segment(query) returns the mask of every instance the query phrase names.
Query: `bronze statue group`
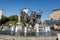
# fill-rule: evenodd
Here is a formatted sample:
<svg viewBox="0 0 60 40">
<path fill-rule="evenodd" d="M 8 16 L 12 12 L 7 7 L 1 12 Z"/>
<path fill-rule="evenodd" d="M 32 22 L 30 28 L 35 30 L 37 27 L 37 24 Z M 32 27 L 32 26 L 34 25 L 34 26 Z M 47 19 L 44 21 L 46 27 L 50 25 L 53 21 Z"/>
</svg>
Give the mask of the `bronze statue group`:
<svg viewBox="0 0 60 40">
<path fill-rule="evenodd" d="M 17 25 L 18 26 L 14 25 L 16 26 L 13 25 L 10 27 L 9 28 L 11 32 L 11 35 L 15 34 L 16 36 L 21 34 L 21 33 L 25 32 L 24 34 L 26 35 L 26 31 L 27 32 L 31 32 L 34 31 L 34 29 L 39 28 L 35 26 L 39 26 L 37 25 L 41 23 L 41 19 L 42 11 L 41 11 L 38 13 L 34 11 L 31 11 L 31 15 L 29 17 L 28 13 L 28 9 L 26 8 L 22 10 L 21 11 L 20 22 L 23 24 L 22 27 L 21 27 Z M 36 27 L 37 28 L 35 28 L 35 27 Z M 38 30 L 37 31 L 38 33 Z"/>
<path fill-rule="evenodd" d="M 21 9 L 21 13 L 20 20 L 23 24 L 23 28 L 25 25 L 26 27 L 28 23 L 28 29 L 30 25 L 33 27 L 31 27 L 33 30 L 36 23 L 40 24 L 41 23 L 41 19 L 42 11 L 39 13 L 34 12 L 36 11 L 32 11 L 31 15 L 29 17 L 28 13 L 24 12 L 23 10 L 28 9 L 26 8 L 22 10 Z"/>
</svg>

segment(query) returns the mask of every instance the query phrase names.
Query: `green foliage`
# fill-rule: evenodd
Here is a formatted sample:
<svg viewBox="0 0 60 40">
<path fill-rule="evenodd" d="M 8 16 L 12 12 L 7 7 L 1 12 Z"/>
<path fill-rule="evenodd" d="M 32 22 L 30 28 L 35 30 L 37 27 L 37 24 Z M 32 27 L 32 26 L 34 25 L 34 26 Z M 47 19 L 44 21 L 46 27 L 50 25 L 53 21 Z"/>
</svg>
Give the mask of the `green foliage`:
<svg viewBox="0 0 60 40">
<path fill-rule="evenodd" d="M 9 18 L 5 16 L 2 16 L 2 22 L 3 24 L 9 21 Z"/>
<path fill-rule="evenodd" d="M 9 17 L 10 21 L 18 21 L 18 16 L 16 15 L 12 15 Z"/>
<path fill-rule="evenodd" d="M 2 24 L 6 25 L 6 26 L 10 24 L 16 24 L 18 20 L 18 16 L 16 15 L 12 15 L 8 17 L 4 16 L 2 16 Z"/>
<path fill-rule="evenodd" d="M 8 24 L 12 24 L 15 25 L 16 23 L 16 21 L 9 21 L 7 22 L 3 25 L 8 26 L 10 25 Z"/>
<path fill-rule="evenodd" d="M 7 22 L 3 25 L 5 26 L 9 26 L 9 22 Z"/>
</svg>

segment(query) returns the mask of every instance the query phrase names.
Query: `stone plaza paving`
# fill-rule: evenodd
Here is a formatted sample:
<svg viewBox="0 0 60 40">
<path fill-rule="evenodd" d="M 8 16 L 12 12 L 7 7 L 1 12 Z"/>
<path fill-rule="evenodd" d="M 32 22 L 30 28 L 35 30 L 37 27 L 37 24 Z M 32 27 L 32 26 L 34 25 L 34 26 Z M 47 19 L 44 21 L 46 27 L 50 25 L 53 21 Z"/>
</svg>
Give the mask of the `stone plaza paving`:
<svg viewBox="0 0 60 40">
<path fill-rule="evenodd" d="M 25 37 L 13 36 L 4 35 L 0 35 L 0 40 L 56 40 L 57 37 L 56 36 L 48 37 Z"/>
</svg>

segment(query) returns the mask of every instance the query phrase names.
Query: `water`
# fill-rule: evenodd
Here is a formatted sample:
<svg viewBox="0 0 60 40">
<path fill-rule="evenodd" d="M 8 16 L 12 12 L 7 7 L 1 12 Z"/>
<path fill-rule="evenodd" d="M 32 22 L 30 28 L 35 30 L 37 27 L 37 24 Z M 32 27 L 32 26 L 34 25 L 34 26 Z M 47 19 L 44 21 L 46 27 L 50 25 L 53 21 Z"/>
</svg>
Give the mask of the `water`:
<svg viewBox="0 0 60 40">
<path fill-rule="evenodd" d="M 10 30 L 6 30 L 2 31 L 0 29 L 0 34 L 5 35 L 10 35 L 11 30 L 10 32 Z"/>
<path fill-rule="evenodd" d="M 38 35 L 39 33 L 39 36 L 44 37 L 56 36 L 57 35 L 52 35 L 52 33 L 55 34 L 51 31 L 49 32 L 39 31 Z M 10 30 L 6 30 L 2 31 L 0 29 L 0 34 L 3 35 L 11 35 L 11 31 Z M 37 34 L 33 35 L 36 36 L 36 35 Z M 14 35 L 14 34 L 13 33 L 13 35 Z M 23 34 L 22 35 L 23 37 Z M 32 35 L 31 34 L 31 36 L 32 36 Z"/>
</svg>

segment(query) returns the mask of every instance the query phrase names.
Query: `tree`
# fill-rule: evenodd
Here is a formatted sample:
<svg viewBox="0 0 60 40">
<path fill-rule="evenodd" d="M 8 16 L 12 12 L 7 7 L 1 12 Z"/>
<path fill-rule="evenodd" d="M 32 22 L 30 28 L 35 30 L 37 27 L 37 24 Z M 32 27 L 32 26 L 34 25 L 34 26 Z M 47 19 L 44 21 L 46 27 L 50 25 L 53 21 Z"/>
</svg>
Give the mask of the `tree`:
<svg viewBox="0 0 60 40">
<path fill-rule="evenodd" d="M 2 24 L 3 24 L 9 21 L 9 18 L 3 15 L 2 16 Z"/>
<path fill-rule="evenodd" d="M 3 15 L 2 16 L 2 24 L 7 24 L 12 23 L 16 24 L 16 23 L 18 20 L 18 16 L 16 15 L 12 15 L 8 17 Z"/>
<path fill-rule="evenodd" d="M 18 21 L 18 16 L 16 15 L 12 15 L 9 17 L 10 21 Z"/>
</svg>

